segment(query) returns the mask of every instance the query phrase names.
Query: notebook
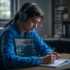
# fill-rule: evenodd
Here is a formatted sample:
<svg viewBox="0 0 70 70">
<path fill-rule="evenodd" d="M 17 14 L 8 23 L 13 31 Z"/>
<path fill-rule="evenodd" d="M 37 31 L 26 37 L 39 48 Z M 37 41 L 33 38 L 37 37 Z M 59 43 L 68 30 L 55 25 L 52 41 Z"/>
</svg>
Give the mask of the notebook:
<svg viewBox="0 0 70 70">
<path fill-rule="evenodd" d="M 61 67 L 62 66 L 70 63 L 70 60 L 68 59 L 57 59 L 53 62 L 55 63 L 49 64 L 40 64 L 40 66 L 51 67 L 58 68 L 56 67 Z"/>
</svg>

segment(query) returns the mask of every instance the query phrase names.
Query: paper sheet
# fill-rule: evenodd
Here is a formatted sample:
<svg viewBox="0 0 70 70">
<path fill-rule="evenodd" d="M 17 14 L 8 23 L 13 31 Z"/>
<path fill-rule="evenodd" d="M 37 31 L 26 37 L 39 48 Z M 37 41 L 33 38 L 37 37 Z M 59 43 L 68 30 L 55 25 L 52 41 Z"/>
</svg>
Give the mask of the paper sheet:
<svg viewBox="0 0 70 70">
<path fill-rule="evenodd" d="M 68 59 L 58 59 L 53 62 L 55 63 L 49 64 L 42 64 L 39 66 L 43 66 L 54 67 L 59 67 L 64 65 L 70 63 L 70 60 Z"/>
</svg>

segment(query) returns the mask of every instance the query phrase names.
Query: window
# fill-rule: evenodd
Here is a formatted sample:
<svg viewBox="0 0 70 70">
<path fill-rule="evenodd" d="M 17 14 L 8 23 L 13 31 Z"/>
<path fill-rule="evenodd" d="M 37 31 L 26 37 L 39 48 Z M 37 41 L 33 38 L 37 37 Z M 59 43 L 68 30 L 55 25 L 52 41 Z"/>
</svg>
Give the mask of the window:
<svg viewBox="0 0 70 70">
<path fill-rule="evenodd" d="M 18 10 L 20 5 L 18 4 L 20 4 L 20 0 L 0 0 L 0 28 L 4 26 L 9 20 L 10 19 L 13 17 Z"/>
<path fill-rule="evenodd" d="M 11 5 L 10 0 L 0 0 L 0 19 L 7 19 L 11 18 L 11 10 L 10 12 Z"/>
</svg>

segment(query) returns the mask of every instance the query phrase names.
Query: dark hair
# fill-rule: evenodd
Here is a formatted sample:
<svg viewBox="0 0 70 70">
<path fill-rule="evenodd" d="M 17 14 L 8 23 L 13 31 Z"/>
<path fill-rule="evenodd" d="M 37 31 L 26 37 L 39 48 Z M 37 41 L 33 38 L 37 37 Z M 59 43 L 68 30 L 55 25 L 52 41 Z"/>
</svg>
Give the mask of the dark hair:
<svg viewBox="0 0 70 70">
<path fill-rule="evenodd" d="M 41 18 L 43 21 L 44 16 L 44 12 L 43 14 L 42 8 L 41 10 L 38 6 L 33 6 L 29 8 L 26 12 L 27 16 L 27 20 L 26 21 L 31 17 L 31 18 L 35 16 L 41 16 Z M 19 10 L 15 15 L 14 18 L 9 21 L 4 27 L 8 26 L 8 25 L 12 23 L 10 22 L 16 21 L 16 23 L 19 19 L 19 14 L 23 12 L 26 7 L 30 4 L 30 2 L 26 2 L 28 3 L 23 4 Z M 42 21 L 41 21 L 41 22 L 42 22 Z"/>
</svg>

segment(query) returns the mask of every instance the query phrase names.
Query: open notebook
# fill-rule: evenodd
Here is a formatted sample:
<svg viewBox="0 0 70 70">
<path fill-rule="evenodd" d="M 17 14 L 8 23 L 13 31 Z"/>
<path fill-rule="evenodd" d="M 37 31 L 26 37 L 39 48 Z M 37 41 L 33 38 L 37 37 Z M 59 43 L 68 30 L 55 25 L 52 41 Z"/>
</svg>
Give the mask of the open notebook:
<svg viewBox="0 0 70 70">
<path fill-rule="evenodd" d="M 51 67 L 56 67 L 54 68 L 61 67 L 62 66 L 70 63 L 70 60 L 68 59 L 58 59 L 53 62 L 55 63 L 49 64 L 40 64 L 40 66 Z"/>
</svg>

